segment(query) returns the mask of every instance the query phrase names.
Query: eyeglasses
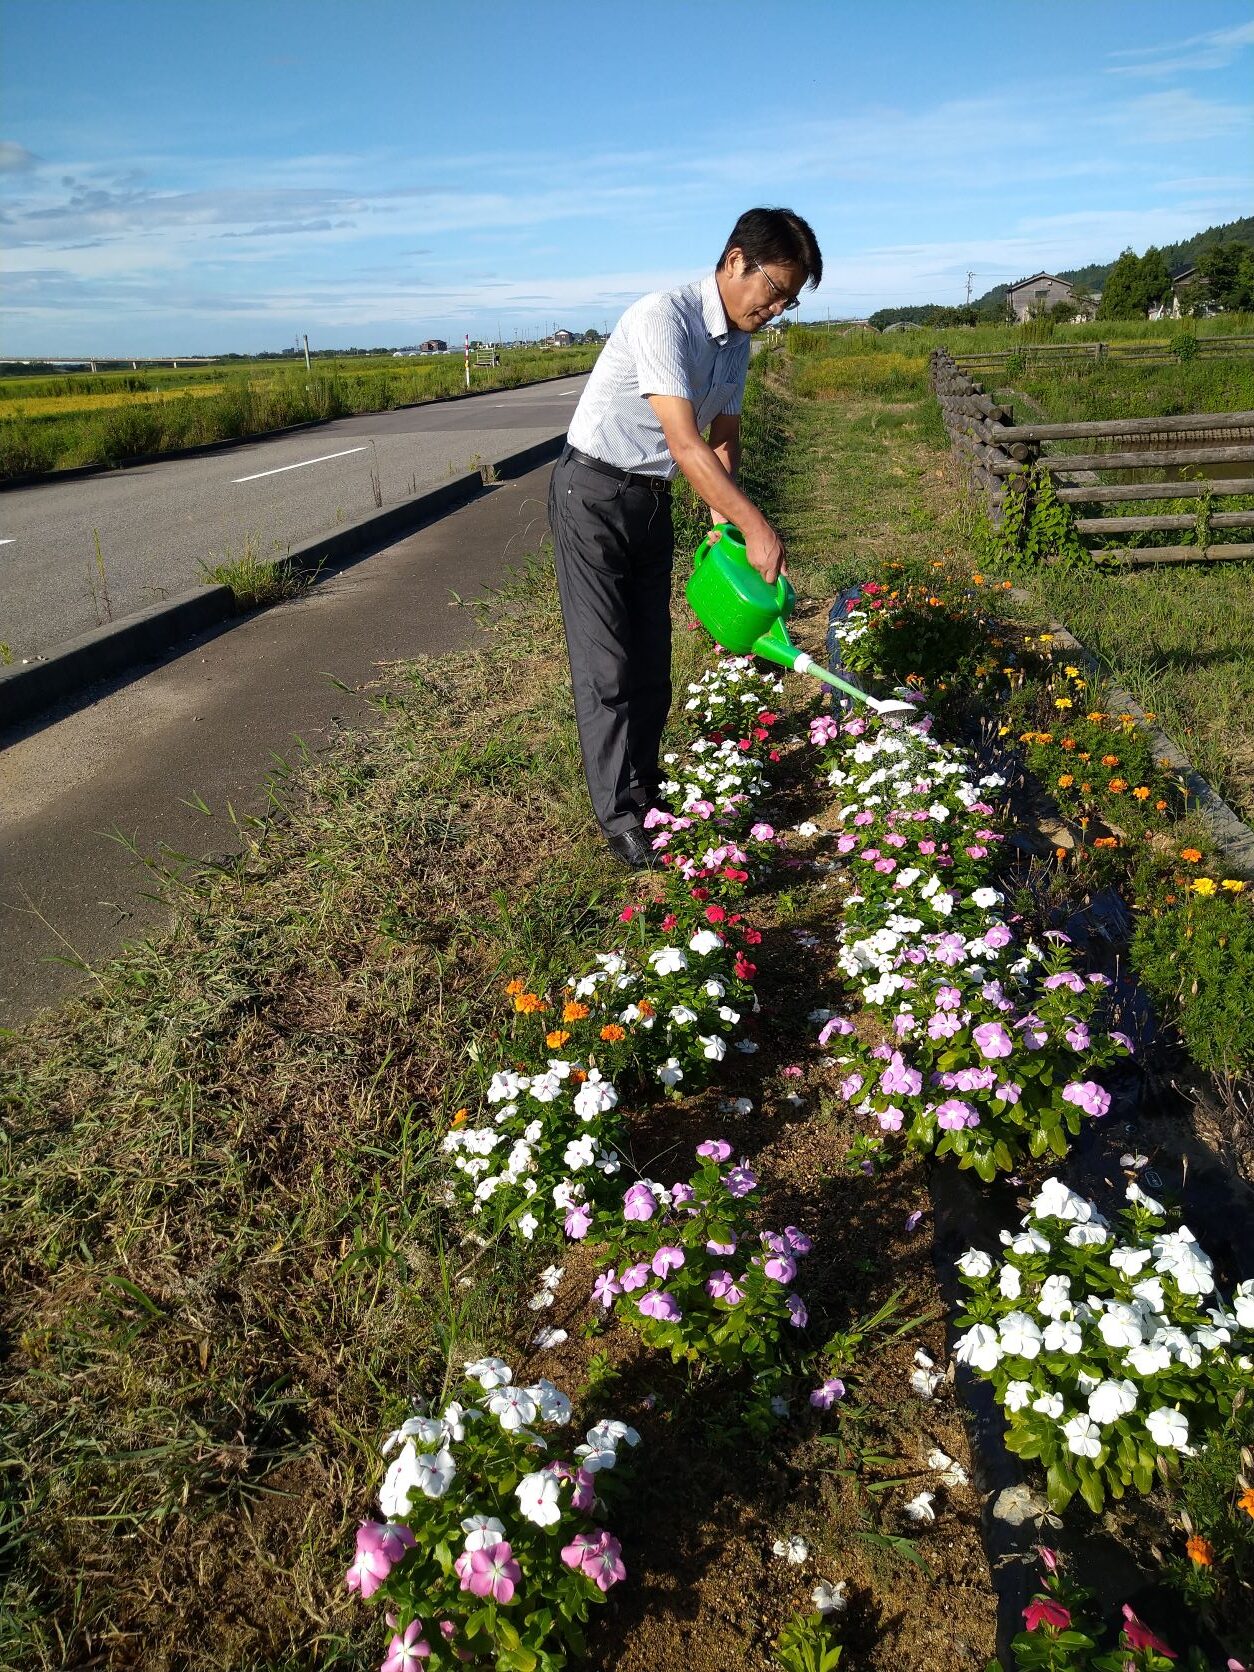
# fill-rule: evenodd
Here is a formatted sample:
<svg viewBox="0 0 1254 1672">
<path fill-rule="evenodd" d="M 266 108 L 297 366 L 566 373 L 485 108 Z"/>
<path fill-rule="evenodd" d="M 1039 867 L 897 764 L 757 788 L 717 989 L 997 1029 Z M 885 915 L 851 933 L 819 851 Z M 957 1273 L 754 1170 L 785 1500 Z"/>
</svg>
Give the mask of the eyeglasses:
<svg viewBox="0 0 1254 1672">
<path fill-rule="evenodd" d="M 787 298 L 787 293 L 776 283 L 759 263 L 751 260 L 751 264 L 766 280 L 772 294 L 773 303 L 781 306 L 783 311 L 792 311 L 798 309 L 800 305 L 799 297 Z"/>
</svg>

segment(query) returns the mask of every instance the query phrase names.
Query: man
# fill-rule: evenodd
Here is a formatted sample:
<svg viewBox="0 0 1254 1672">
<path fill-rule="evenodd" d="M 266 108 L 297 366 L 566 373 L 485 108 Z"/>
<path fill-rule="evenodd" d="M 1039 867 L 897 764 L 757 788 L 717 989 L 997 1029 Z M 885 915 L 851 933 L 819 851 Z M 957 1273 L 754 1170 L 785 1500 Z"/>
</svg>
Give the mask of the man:
<svg viewBox="0 0 1254 1672">
<path fill-rule="evenodd" d="M 735 523 L 744 533 L 749 561 L 773 584 L 785 563 L 780 535 L 735 484 L 740 452 L 740 415 L 752 332 L 798 304 L 798 292 L 821 281 L 822 257 L 811 226 L 788 209 L 755 208 L 739 216 L 713 274 L 678 289 L 646 295 L 626 310 L 599 357 L 576 410 L 549 488 L 549 514 L 582 756 L 593 811 L 613 853 L 633 869 L 646 867 L 654 855 L 641 818 L 658 794 L 660 740 L 670 705 L 670 605 L 673 541 L 669 496 L 671 480 L 679 470 L 710 509 L 711 521 Z"/>
</svg>

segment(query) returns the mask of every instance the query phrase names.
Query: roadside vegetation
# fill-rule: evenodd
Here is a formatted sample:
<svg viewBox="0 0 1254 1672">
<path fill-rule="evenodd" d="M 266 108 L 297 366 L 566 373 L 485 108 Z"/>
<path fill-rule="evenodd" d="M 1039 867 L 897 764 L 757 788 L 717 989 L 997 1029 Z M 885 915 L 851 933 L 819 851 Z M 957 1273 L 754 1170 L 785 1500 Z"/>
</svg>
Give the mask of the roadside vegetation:
<svg viewBox="0 0 1254 1672">
<path fill-rule="evenodd" d="M 291 425 L 379 411 L 464 394 L 464 368 L 460 354 L 399 360 L 389 356 L 315 359 L 311 373 L 288 362 L 253 362 L 224 371 L 223 365 L 139 373 L 73 374 L 51 379 L 10 378 L 0 381 L 0 480 L 29 473 L 93 464 L 115 465 L 152 453 L 264 433 Z M 592 345 L 559 349 L 503 349 L 497 367 L 472 367 L 472 391 L 504 388 L 588 370 L 598 350 Z"/>
<path fill-rule="evenodd" d="M 913 1105 L 909 1147 L 860 1106 L 847 1059 L 855 1051 L 881 1067 L 887 1017 L 850 975 L 850 946 L 893 909 L 891 868 L 865 854 L 836 859 L 847 808 L 865 795 L 869 823 L 876 739 L 842 735 L 795 679 L 782 685 L 745 740 L 768 777 L 750 866 L 712 879 L 704 900 L 674 877 L 628 877 L 607 858 L 589 825 L 550 565 L 542 555 L 481 607 L 482 649 L 383 670 L 371 726 L 273 778 L 256 818 L 230 817 L 209 865 L 153 858 L 153 884 L 169 894 L 172 928 L 89 976 L 86 997 L 0 1039 L 4 1207 L 0 1664 L 253 1672 L 372 1663 L 387 1638 L 350 1590 L 373 1590 L 380 1537 L 354 1525 L 373 1514 L 382 1439 L 420 1398 L 461 1389 L 466 1360 L 490 1396 L 495 1354 L 520 1367 L 514 1393 L 483 1399 L 492 1415 L 550 1375 L 581 1412 L 604 1399 L 641 1437 L 604 1489 L 629 1577 L 589 1629 L 589 1663 L 605 1672 L 984 1672 L 995 1649 L 979 1496 L 946 1347 L 941 1286 L 930 1259 L 935 1132 Z M 800 603 L 793 636 L 820 653 L 832 597 L 870 580 L 930 649 L 927 665 L 894 661 L 893 635 L 863 642 L 863 666 L 926 689 L 962 783 L 975 779 L 959 740 L 1021 725 L 1037 732 L 1071 677 L 975 567 L 978 527 L 958 488 L 925 369 L 894 368 L 887 396 L 850 365 L 851 384 L 799 395 L 785 354 L 756 361 L 746 412 L 748 486 L 785 528 Z M 574 1054 L 572 973 L 624 945 L 742 914 L 735 980 L 753 984 L 762 1013 L 736 1017 L 746 1049 L 698 1055 L 712 1081 L 687 1090 L 647 1027 L 635 1041 L 652 1077 L 626 1072 L 616 1118 L 623 1129 L 630 1209 L 611 1227 L 519 1234 L 458 1201 L 447 1138 L 493 1125 L 492 1075 L 528 1073 L 549 1052 Z M 753 1175 L 743 1262 L 761 1226 L 787 1227 L 808 1312 L 711 1363 L 720 1308 L 596 1319 L 587 1299 L 609 1258 L 613 1275 L 644 1246 L 664 1270 L 717 1251 L 659 1233 L 665 1181 L 730 1161 Z M 954 848 L 994 961 L 1011 939 L 998 909 L 1039 933 L 1114 876 L 1143 842 L 1140 827 L 1096 845 L 1118 804 L 1106 785 L 1069 857 L 1041 838 L 1037 810 L 1015 806 L 1007 824 L 946 790 L 942 821 L 971 824 L 971 847 Z M 1180 1487 L 1217 1553 L 1205 1609 L 1235 1648 L 1243 1533 L 1234 1428 L 1212 1476 Z M 1028 1099 L 1031 1191 L 1064 1160 L 1077 1109 L 1092 1117 L 1106 1094 L 1088 1079 Z M 694 683 L 714 656 L 678 602 L 672 743 L 728 743 Z M 1190 1574 L 1182 1523 L 1157 1500 L 1110 1519 L 1139 1563 L 1153 1546 Z M 537 1667 L 509 1637 L 508 1551 L 464 1629 L 500 1635 L 498 1667 Z M 440 1479 L 411 1516 L 423 1558 L 452 1585 Z M 1019 1181 L 960 1199 L 963 1235 L 1014 1224 Z M 1184 883 L 1222 876 L 1185 816 L 1166 828 Z M 1086 1470 L 1060 1536 L 1082 1550 L 1102 1462 Z M 747 1401 L 737 1353 L 768 1363 L 771 1401 Z M 677 588 L 703 526 L 681 496 Z M 1004 872 L 994 838 L 1020 826 L 1035 846 Z M 417 1642 L 403 1574 L 375 1600 L 405 1605 L 397 1640 Z M 1195 910 L 1240 895 L 1190 890 Z M 1090 1047 L 1051 1041 L 1050 1064 Z"/>
</svg>

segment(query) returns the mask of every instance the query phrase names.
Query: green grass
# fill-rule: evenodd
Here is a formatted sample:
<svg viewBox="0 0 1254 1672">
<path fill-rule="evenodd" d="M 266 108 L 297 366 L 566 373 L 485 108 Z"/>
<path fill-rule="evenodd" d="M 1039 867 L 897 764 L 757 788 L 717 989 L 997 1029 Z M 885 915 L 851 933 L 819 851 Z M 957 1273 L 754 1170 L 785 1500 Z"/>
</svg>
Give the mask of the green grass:
<svg viewBox="0 0 1254 1672">
<path fill-rule="evenodd" d="M 1032 361 L 1012 377 L 1015 389 L 1031 397 L 1052 421 L 1069 422 L 1101 418 L 1136 418 L 1202 412 L 1254 411 L 1254 357 L 1197 360 L 1159 365 L 1116 364 L 1109 362 L 1048 367 Z M 991 389 L 1002 374 L 988 373 L 983 379 Z M 998 392 L 1010 401 L 1014 397 L 1005 389 Z M 1032 421 L 1026 414 L 1020 421 Z"/>
<path fill-rule="evenodd" d="M 204 583 L 225 585 L 232 591 L 237 609 L 241 611 L 266 606 L 297 595 L 310 584 L 310 577 L 295 574 L 285 559 L 280 556 L 264 558 L 255 549 L 250 539 L 246 537 L 243 549 L 237 558 L 228 549 L 220 560 L 202 565 Z"/>
<path fill-rule="evenodd" d="M 139 380 L 169 393 L 159 402 L 144 399 L 99 411 L 36 417 L 20 416 L 21 396 L 34 397 L 36 389 L 11 378 L 0 393 L 0 480 L 27 472 L 93 464 L 115 465 L 146 454 L 257 434 L 294 424 L 378 411 L 464 393 L 464 372 L 460 357 L 444 356 L 425 359 L 316 360 L 312 373 L 286 363 L 226 369 L 226 388 L 214 395 L 194 394 L 197 385 L 223 382 L 223 365 L 146 374 Z M 472 368 L 472 389 L 502 389 L 589 369 L 598 349 L 584 346 L 555 350 L 505 350 L 497 368 Z M 135 373 L 88 376 L 90 384 L 121 388 L 137 380 Z M 50 380 L 70 403 L 80 388 L 72 378 Z"/>
</svg>

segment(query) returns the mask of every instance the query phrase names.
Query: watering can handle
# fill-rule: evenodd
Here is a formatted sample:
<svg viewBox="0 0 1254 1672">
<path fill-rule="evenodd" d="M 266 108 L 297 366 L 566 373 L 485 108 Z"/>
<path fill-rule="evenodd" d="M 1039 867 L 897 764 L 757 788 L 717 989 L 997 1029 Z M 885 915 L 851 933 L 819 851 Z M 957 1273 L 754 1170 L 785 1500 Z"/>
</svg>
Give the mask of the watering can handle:
<svg viewBox="0 0 1254 1672">
<path fill-rule="evenodd" d="M 711 535 L 729 532 L 734 535 L 740 544 L 744 544 L 743 532 L 733 524 L 720 523 L 704 538 L 694 554 L 693 561 L 694 572 L 699 569 L 716 543 Z M 774 584 L 774 594 L 777 605 L 782 610 L 790 607 L 792 596 L 792 589 L 786 577 L 781 573 Z"/>
</svg>

